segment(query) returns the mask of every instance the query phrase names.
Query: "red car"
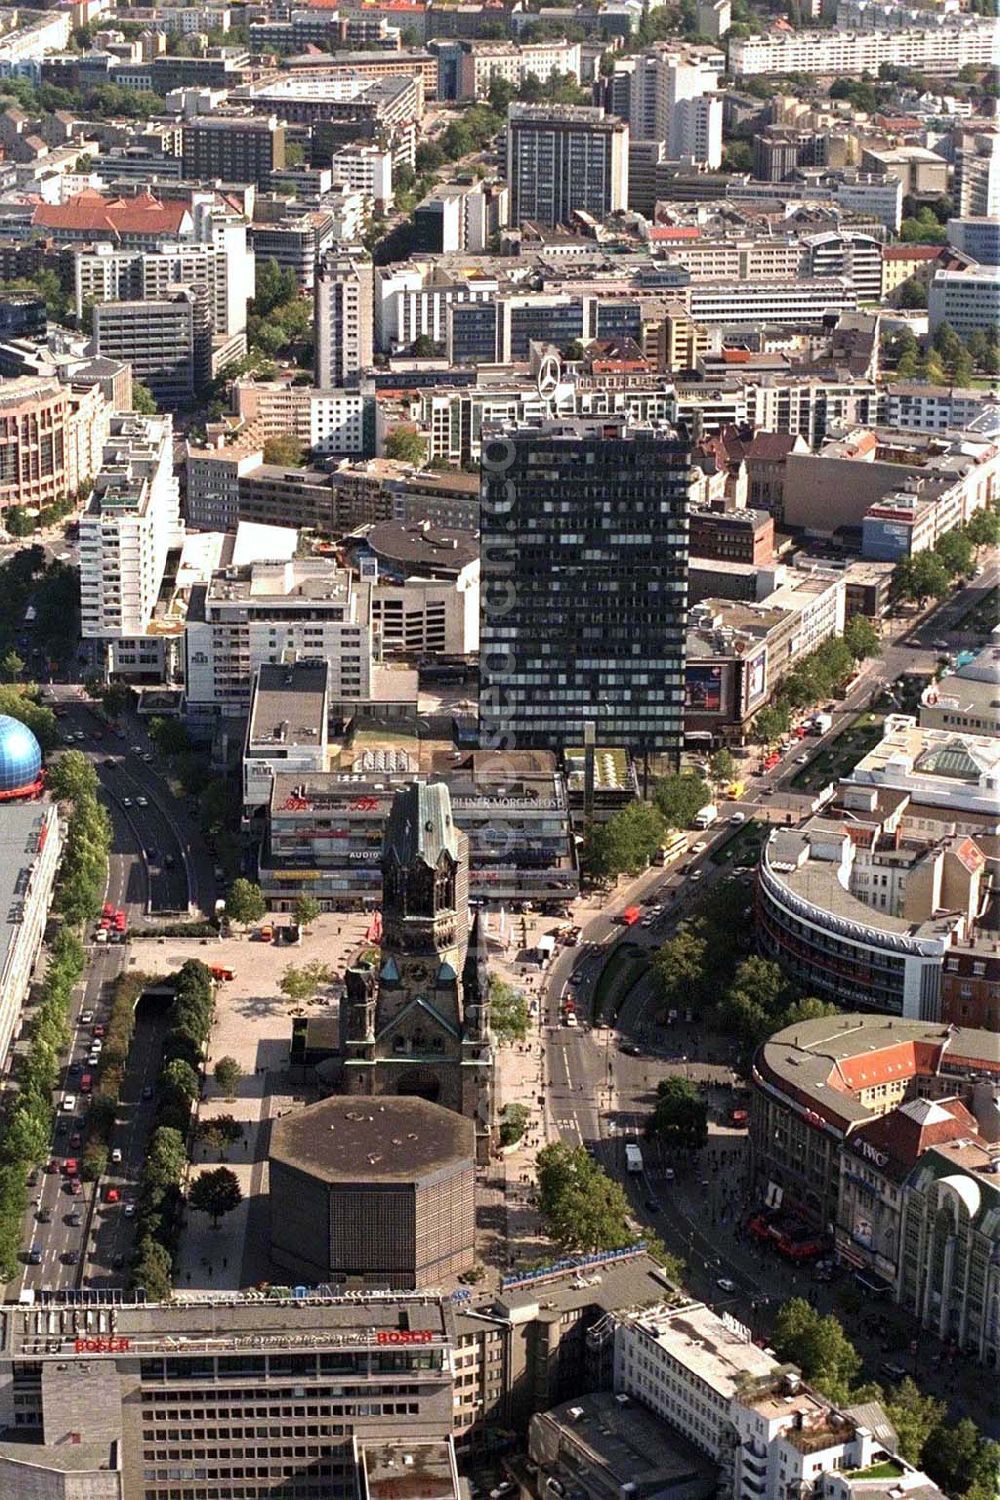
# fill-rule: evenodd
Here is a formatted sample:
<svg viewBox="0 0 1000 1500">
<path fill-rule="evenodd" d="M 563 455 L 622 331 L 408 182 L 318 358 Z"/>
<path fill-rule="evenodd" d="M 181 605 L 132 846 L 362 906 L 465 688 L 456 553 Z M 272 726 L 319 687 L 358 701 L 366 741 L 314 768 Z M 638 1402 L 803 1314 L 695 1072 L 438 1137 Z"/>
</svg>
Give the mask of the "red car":
<svg viewBox="0 0 1000 1500">
<path fill-rule="evenodd" d="M 65 1161 L 63 1167 L 64 1175 L 70 1178 L 74 1177 L 78 1175 L 78 1163 L 76 1158 L 69 1157 Z"/>
<path fill-rule="evenodd" d="M 109 1204 L 116 1204 L 120 1202 L 120 1189 L 113 1187 L 108 1187 L 105 1192 L 105 1202 Z"/>
</svg>

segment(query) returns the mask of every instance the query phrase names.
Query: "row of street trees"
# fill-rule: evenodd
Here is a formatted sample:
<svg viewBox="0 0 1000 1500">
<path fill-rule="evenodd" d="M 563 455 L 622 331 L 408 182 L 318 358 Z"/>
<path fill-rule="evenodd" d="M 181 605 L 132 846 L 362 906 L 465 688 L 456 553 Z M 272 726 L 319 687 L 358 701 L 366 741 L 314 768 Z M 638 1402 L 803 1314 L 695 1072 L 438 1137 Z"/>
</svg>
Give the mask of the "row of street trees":
<svg viewBox="0 0 1000 1500">
<path fill-rule="evenodd" d="M 132 1286 L 145 1286 L 148 1296 L 158 1299 L 171 1295 L 173 1260 L 179 1240 L 183 1205 L 182 1183 L 187 1166 L 186 1142 L 190 1131 L 192 1109 L 200 1091 L 201 1068 L 214 1010 L 214 996 L 211 975 L 205 964 L 189 959 L 175 976 L 175 994 L 170 1013 L 171 1028 L 164 1044 L 164 1062 L 157 1082 L 156 1123 L 141 1180 L 135 1256 L 131 1272 Z M 221 1166 L 201 1173 L 192 1183 L 187 1200 L 189 1207 L 209 1213 L 215 1222 L 243 1200 L 237 1176 L 227 1167 Z M 230 1116 L 221 1116 L 198 1129 L 201 1139 L 219 1144 L 231 1143 L 242 1136 L 242 1127 Z M 234 1091 L 243 1072 L 233 1058 L 225 1057 L 216 1064 L 215 1077 L 227 1095 Z"/>
<path fill-rule="evenodd" d="M 661 946 L 652 960 L 663 1010 L 691 1011 L 696 1018 L 737 1037 L 751 1050 L 776 1030 L 797 1021 L 835 1013 L 836 1007 L 797 994 L 776 964 L 748 952 L 751 928 L 747 889 L 741 880 L 731 878 L 705 893 L 694 916 L 680 923 L 674 936 Z"/>
<path fill-rule="evenodd" d="M 669 830 L 690 828 L 696 814 L 738 775 L 738 766 L 730 751 L 722 748 L 711 757 L 707 777 L 691 768 L 656 781 L 651 803 L 633 802 L 604 822 L 594 824 L 588 831 L 582 853 L 583 868 L 594 878 L 616 878 L 622 874 L 635 875 L 647 867 Z M 881 652 L 879 636 L 870 619 L 855 615 L 846 625 L 843 636 L 827 640 L 795 666 L 783 680 L 778 695 L 758 713 L 754 722 L 754 736 L 762 746 L 772 744 L 790 729 L 793 713 L 827 698 L 852 675 L 858 663 Z"/>
<path fill-rule="evenodd" d="M 8 1103 L 0 1135 L 0 1280 L 10 1280 L 16 1273 L 23 1219 L 28 1203 L 27 1175 L 31 1168 L 39 1166 L 49 1155 L 53 1122 L 52 1093 L 58 1082 L 60 1055 L 69 1040 L 69 1016 L 73 990 L 84 969 L 84 952 L 78 937 L 65 927 L 52 942 L 41 1000 L 31 1024 L 31 1041 L 18 1073 L 17 1090 Z"/>
<path fill-rule="evenodd" d="M 896 599 L 914 602 L 923 607 L 929 599 L 943 599 L 953 590 L 958 582 L 974 573 L 981 548 L 995 546 L 1000 542 L 1000 513 L 993 507 L 977 511 L 964 526 L 953 529 L 940 537 L 933 549 L 925 549 L 900 560 L 893 572 L 892 587 Z"/>
<path fill-rule="evenodd" d="M 922 1393 L 909 1377 L 887 1395 L 876 1385 L 855 1385 L 863 1361 L 835 1315 L 822 1315 L 803 1298 L 791 1298 L 779 1311 L 771 1341 L 778 1356 L 797 1365 L 811 1384 L 833 1401 L 840 1405 L 880 1399 L 898 1436 L 900 1457 L 924 1471 L 954 1500 L 995 1500 L 1000 1482 L 1000 1445 L 983 1437 L 975 1423 L 968 1418 L 952 1420 L 944 1403 Z"/>
</svg>

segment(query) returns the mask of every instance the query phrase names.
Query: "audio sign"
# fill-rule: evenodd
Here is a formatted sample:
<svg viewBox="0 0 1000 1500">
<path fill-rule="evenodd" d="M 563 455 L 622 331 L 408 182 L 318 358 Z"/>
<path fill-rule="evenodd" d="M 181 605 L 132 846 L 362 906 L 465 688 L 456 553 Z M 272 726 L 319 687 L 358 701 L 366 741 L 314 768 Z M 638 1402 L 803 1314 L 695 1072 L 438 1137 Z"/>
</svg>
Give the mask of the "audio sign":
<svg viewBox="0 0 1000 1500">
<path fill-rule="evenodd" d="M 74 1342 L 74 1352 L 78 1354 L 97 1353 L 121 1353 L 128 1352 L 130 1348 L 130 1338 L 100 1337 L 98 1338 L 77 1338 Z"/>
<path fill-rule="evenodd" d="M 431 1330 L 387 1331 L 378 1331 L 377 1340 L 378 1345 L 403 1345 L 426 1344 L 432 1342 L 433 1335 Z"/>
</svg>

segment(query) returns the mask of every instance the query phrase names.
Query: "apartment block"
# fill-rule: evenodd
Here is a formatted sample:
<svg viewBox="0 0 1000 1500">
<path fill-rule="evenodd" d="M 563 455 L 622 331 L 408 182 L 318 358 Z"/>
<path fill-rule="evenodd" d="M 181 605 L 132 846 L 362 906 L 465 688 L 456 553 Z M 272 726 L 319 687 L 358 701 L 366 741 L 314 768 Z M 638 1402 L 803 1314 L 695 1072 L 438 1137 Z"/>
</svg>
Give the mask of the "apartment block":
<svg viewBox="0 0 1000 1500">
<path fill-rule="evenodd" d="M 241 518 L 239 482 L 242 476 L 256 469 L 263 461 L 263 442 L 253 431 L 238 441 L 226 446 L 202 448 L 188 446 L 186 457 L 185 515 L 188 525 L 199 530 L 233 532 Z"/>
<path fill-rule="evenodd" d="M 960 271 L 943 270 L 936 272 L 930 285 L 928 300 L 930 328 L 933 333 L 944 321 L 963 339 L 976 332 L 985 333 L 1000 325 L 1000 265 L 988 265 Z"/>
<path fill-rule="evenodd" d="M 179 545 L 183 536 L 177 480 L 173 473 L 173 430 L 170 415 L 147 417 L 130 414 L 114 416 L 90 500 L 80 522 L 81 633 L 85 639 L 105 640 L 143 636 L 149 628 L 162 585 L 169 549 Z"/>
<path fill-rule="evenodd" d="M 253 257 L 247 250 L 245 227 L 232 244 L 221 248 L 208 244 L 164 245 L 156 252 L 117 249 L 106 243 L 72 253 L 77 317 L 81 317 L 87 305 L 100 302 L 157 301 L 167 299 L 175 287 L 188 286 L 204 290 L 213 333 L 227 335 L 245 332 L 247 303 L 254 293 Z"/>
<path fill-rule="evenodd" d="M 185 679 L 187 700 L 193 709 L 229 713 L 249 707 L 253 680 L 261 665 L 316 661 L 327 662 L 331 700 L 367 699 L 371 691 L 373 655 L 378 643 L 372 624 L 370 584 L 356 582 L 349 572 L 320 557 L 232 566 L 215 573 L 207 587 L 192 599 L 187 621 Z"/>
<path fill-rule="evenodd" d="M 819 279 L 804 277 L 786 283 L 776 282 L 751 283 L 724 281 L 690 284 L 682 293 L 691 318 L 698 324 L 753 325 L 762 323 L 815 325 L 829 316 L 853 310 L 857 307 L 858 295 L 854 282 L 842 276 L 830 276 Z"/>
<path fill-rule="evenodd" d="M 383 212 L 390 206 L 393 196 L 392 173 L 393 160 L 391 152 L 375 145 L 358 144 L 345 146 L 331 154 L 330 165 L 334 181 L 344 182 L 349 187 L 372 199 L 376 209 Z"/>
<path fill-rule="evenodd" d="M 272 260 L 283 270 L 291 270 L 301 291 L 313 291 L 316 265 L 334 241 L 336 227 L 334 217 L 329 211 L 318 210 L 299 214 L 289 214 L 276 221 L 253 222 L 249 230 L 249 239 L 255 255 L 260 262 Z"/>
<path fill-rule="evenodd" d="M 0 382 L 0 512 L 13 504 L 31 509 L 51 505 L 76 494 L 80 484 L 95 474 L 111 417 L 111 407 L 96 384 L 61 384 L 55 379 L 24 376 Z"/>
<path fill-rule="evenodd" d="M 627 79 L 626 117 L 632 139 L 664 142 L 668 159 L 687 159 L 715 170 L 720 166 L 722 151 L 722 99 L 716 96 L 722 54 L 713 48 L 663 43 L 650 51 L 615 65 Z"/>
<path fill-rule="evenodd" d="M 599 107 L 513 104 L 509 107 L 507 134 L 507 180 L 510 191 L 510 220 L 514 226 L 530 220 L 550 227 L 567 221 L 574 211 L 583 211 L 602 221 L 610 214 L 625 209 L 628 199 L 628 126 Z"/>
<path fill-rule="evenodd" d="M 234 402 L 239 416 L 259 428 L 262 438 L 293 433 L 310 452 L 357 457 L 375 456 L 377 413 L 374 393 L 368 389 L 331 389 L 239 380 L 234 385 Z"/>
<path fill-rule="evenodd" d="M 93 350 L 99 356 L 128 362 L 134 378 L 146 384 L 160 405 L 189 404 L 211 375 L 211 325 L 207 295 L 201 289 L 183 286 L 158 299 L 97 303 L 93 310 Z"/>
<path fill-rule="evenodd" d="M 883 65 L 915 69 L 929 74 L 955 75 L 963 66 L 996 67 L 1000 61 L 1000 39 L 990 18 L 967 17 L 963 23 L 949 27 L 862 32 L 801 30 L 733 39 L 730 44 L 730 71 L 738 76 L 804 73 L 856 76 L 868 71 L 877 77 Z"/>
<path fill-rule="evenodd" d="M 315 378 L 317 387 L 332 388 L 356 386 L 362 375 L 373 366 L 373 270 L 370 256 L 359 250 L 329 252 L 317 267 L 314 288 L 315 328 Z"/>
</svg>

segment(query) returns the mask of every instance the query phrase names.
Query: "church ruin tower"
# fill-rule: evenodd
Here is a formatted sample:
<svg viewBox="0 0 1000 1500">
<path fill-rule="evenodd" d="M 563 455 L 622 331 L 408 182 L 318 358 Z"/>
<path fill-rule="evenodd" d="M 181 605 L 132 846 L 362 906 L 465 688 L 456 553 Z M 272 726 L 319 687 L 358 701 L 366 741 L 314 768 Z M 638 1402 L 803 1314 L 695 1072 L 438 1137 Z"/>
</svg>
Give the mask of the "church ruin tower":
<svg viewBox="0 0 1000 1500">
<path fill-rule="evenodd" d="M 476 1120 L 478 1156 L 486 1160 L 493 1112 L 493 1064 L 485 949 L 476 920 L 470 934 L 468 886 L 468 839 L 453 823 L 449 791 L 445 784 L 411 783 L 395 793 L 384 835 L 381 864 L 383 881 L 383 934 L 379 964 L 348 969 L 342 1015 L 344 1067 L 347 1093 L 363 1095 L 418 1095 Z"/>
</svg>

